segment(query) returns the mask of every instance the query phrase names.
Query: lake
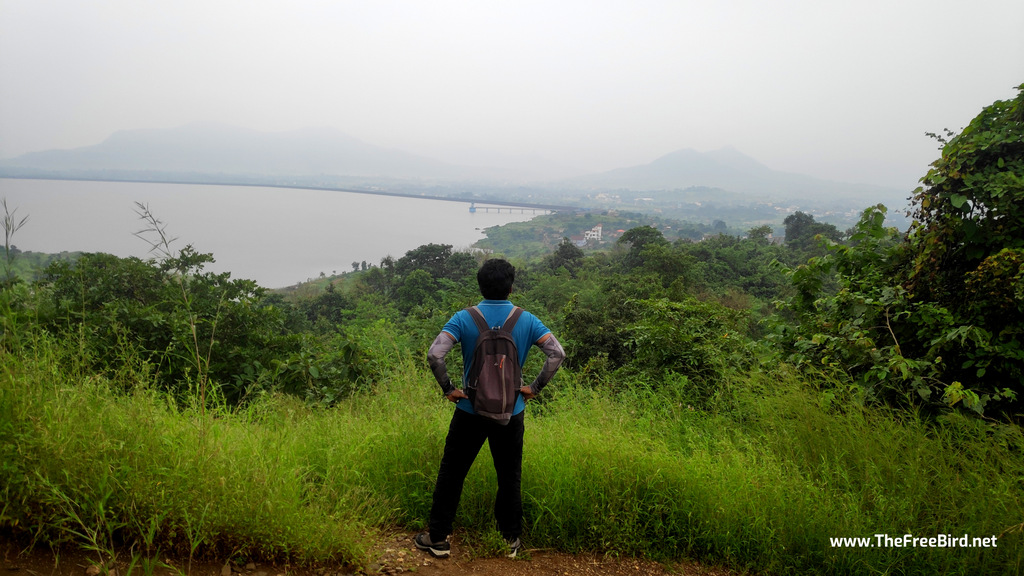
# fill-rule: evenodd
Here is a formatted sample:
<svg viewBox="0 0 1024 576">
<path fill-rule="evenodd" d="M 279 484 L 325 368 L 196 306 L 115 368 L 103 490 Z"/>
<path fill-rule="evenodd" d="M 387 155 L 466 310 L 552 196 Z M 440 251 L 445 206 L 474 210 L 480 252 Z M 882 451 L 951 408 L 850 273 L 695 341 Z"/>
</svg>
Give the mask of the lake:
<svg viewBox="0 0 1024 576">
<path fill-rule="evenodd" d="M 104 252 L 120 256 L 153 257 L 148 243 L 133 234 L 148 227 L 138 216 L 136 202 L 146 203 L 152 213 L 164 223 L 167 235 L 177 239 L 170 247 L 176 252 L 190 243 L 200 253 L 212 253 L 217 261 L 206 270 L 231 273 L 232 278 L 249 278 L 268 288 L 286 287 L 316 277 L 352 270 L 353 261 L 378 264 L 388 254 L 398 259 L 411 249 L 427 243 L 450 244 L 457 250 L 467 248 L 484 237 L 484 228 L 534 218 L 533 210 L 508 210 L 471 213 L 467 202 L 397 197 L 345 192 L 249 186 L 13 179 L 0 178 L 0 195 L 17 219 L 29 215 L 29 221 L 15 234 L 12 243 L 24 251 L 55 253 L 66 251 Z"/>
</svg>

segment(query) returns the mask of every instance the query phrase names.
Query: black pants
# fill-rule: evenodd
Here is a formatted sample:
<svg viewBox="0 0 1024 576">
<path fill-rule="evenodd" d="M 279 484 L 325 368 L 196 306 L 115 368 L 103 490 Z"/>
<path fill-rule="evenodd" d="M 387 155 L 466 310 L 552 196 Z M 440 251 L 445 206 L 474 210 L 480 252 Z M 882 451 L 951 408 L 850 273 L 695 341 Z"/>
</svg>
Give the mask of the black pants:
<svg viewBox="0 0 1024 576">
<path fill-rule="evenodd" d="M 499 530 L 505 538 L 510 540 L 519 537 L 522 532 L 521 472 L 524 431 L 524 412 L 514 416 L 505 427 L 487 418 L 455 409 L 450 425 L 434 491 L 429 521 L 430 538 L 434 541 L 441 541 L 450 534 L 466 476 L 482 445 L 487 439 L 497 476 L 498 487 L 494 511 Z"/>
</svg>

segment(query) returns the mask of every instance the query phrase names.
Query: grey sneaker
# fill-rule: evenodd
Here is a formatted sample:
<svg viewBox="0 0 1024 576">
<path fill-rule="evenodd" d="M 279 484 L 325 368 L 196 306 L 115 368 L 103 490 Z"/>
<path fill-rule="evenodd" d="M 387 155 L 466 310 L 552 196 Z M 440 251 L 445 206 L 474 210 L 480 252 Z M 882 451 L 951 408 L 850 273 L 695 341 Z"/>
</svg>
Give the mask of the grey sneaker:
<svg viewBox="0 0 1024 576">
<path fill-rule="evenodd" d="M 508 558 L 516 558 L 519 553 L 523 548 L 522 541 L 518 537 L 512 540 L 507 540 L 509 548 L 509 552 L 507 555 Z"/>
<path fill-rule="evenodd" d="M 418 549 L 428 551 L 434 558 L 447 558 L 450 554 L 450 544 L 445 540 L 438 542 L 433 542 L 428 532 L 423 532 L 418 534 L 414 538 L 414 544 Z"/>
</svg>

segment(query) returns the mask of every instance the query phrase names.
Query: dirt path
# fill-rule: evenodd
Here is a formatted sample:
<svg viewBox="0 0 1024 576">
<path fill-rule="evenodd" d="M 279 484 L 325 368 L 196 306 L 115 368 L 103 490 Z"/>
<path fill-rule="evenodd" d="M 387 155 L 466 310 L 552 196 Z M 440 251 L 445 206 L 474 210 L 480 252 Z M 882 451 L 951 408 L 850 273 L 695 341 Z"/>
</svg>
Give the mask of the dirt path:
<svg viewBox="0 0 1024 576">
<path fill-rule="evenodd" d="M 727 570 L 687 563 L 666 566 L 647 560 L 606 558 L 595 555 L 573 555 L 544 550 L 529 550 L 525 559 L 489 558 L 473 558 L 456 540 L 452 544 L 452 558 L 435 559 L 414 547 L 410 534 L 394 534 L 385 538 L 375 547 L 372 560 L 363 571 L 354 571 L 350 568 L 329 565 L 297 567 L 254 563 L 243 566 L 228 565 L 218 562 L 193 563 L 190 568 L 187 561 L 167 560 L 176 569 L 160 568 L 153 571 L 152 576 L 342 576 L 356 574 L 393 576 L 401 574 L 434 575 L 523 576 L 531 575 L 646 576 L 669 574 L 691 576 L 727 576 L 734 573 Z M 37 549 L 26 554 L 12 542 L 0 538 L 0 576 L 98 576 L 94 558 L 76 550 L 57 555 L 45 548 Z M 127 562 L 118 562 L 114 576 L 127 576 Z M 135 570 L 134 574 L 145 575 L 143 571 Z"/>
</svg>

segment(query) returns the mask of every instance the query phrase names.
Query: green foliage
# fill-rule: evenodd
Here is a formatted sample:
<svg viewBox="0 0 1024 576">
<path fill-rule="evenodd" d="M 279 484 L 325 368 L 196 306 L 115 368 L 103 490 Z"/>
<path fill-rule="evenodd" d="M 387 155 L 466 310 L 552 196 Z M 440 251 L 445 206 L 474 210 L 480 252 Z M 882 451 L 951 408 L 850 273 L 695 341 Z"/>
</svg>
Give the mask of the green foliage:
<svg viewBox="0 0 1024 576">
<path fill-rule="evenodd" d="M 141 388 L 129 396 L 114 393 L 102 379 L 79 380 L 64 371 L 43 374 L 44 366 L 6 357 L 5 366 L 14 361 L 22 371 L 19 379 L 4 371 L 0 403 L 10 425 L 1 444 L 18 450 L 17 465 L 0 468 L 0 490 L 6 494 L 0 525 L 25 530 L 41 541 L 77 543 L 96 553 L 103 564 L 136 549 L 150 558 L 224 558 L 228 556 L 307 561 L 324 560 L 358 563 L 363 559 L 364 530 L 389 518 L 383 498 L 368 502 L 357 485 L 338 485 L 313 474 L 308 455 L 322 449 L 315 434 L 296 434 L 310 414 L 306 408 L 279 398 L 269 398 L 240 413 L 218 412 L 204 415 L 192 409 L 179 410 L 160 395 Z M 30 424 L 40 418 L 47 420 L 43 429 Z"/>
<path fill-rule="evenodd" d="M 785 308 L 796 314 L 797 324 L 783 328 L 792 353 L 790 359 L 800 364 L 842 370 L 850 374 L 870 398 L 875 400 L 900 401 L 907 392 L 915 392 L 927 401 L 943 383 L 938 379 L 941 350 L 903 349 L 916 334 L 915 323 L 925 323 L 942 315 L 942 311 L 924 303 L 913 305 L 905 290 L 892 282 L 904 261 L 902 240 L 896 230 L 884 227 L 886 207 L 879 205 L 864 211 L 848 246 L 825 240 L 826 255 L 812 258 L 805 264 L 786 270 L 798 292 Z"/>
<path fill-rule="evenodd" d="M 425 271 L 430 277 L 436 280 L 446 279 L 454 281 L 460 281 L 473 276 L 477 270 L 476 262 L 469 254 L 462 252 L 452 252 L 452 245 L 426 244 L 409 251 L 402 257 L 395 262 L 395 273 L 400 277 L 406 277 L 415 270 Z"/>
<path fill-rule="evenodd" d="M 793 249 L 808 256 L 820 254 L 816 249 L 818 245 L 817 239 L 819 235 L 834 242 L 840 240 L 840 233 L 834 225 L 815 221 L 813 215 L 798 211 L 784 219 L 786 244 Z"/>
<path fill-rule="evenodd" d="M 344 311 L 352 309 L 355 305 L 351 298 L 342 293 L 333 283 L 328 283 L 322 293 L 308 298 L 299 299 L 295 304 L 295 308 L 302 314 L 306 323 L 314 328 L 317 332 L 328 333 L 335 331 L 343 321 Z"/>
<path fill-rule="evenodd" d="M 645 371 L 672 373 L 705 383 L 716 383 L 724 378 L 729 368 L 736 369 L 749 364 L 749 358 L 745 358 L 742 332 L 740 325 L 741 314 L 714 303 L 703 302 L 690 298 L 678 303 L 661 298 L 632 301 L 638 320 L 628 327 L 629 345 L 635 366 L 642 367 Z"/>
<path fill-rule="evenodd" d="M 575 275 L 582 263 L 585 256 L 584 251 L 573 243 L 568 237 L 564 237 L 554 252 L 545 258 L 545 262 L 551 271 L 556 271 L 564 267 L 571 275 Z"/>
<path fill-rule="evenodd" d="M 409 251 L 396 261 L 390 256 L 382 260 L 380 267 L 373 267 L 359 277 L 362 291 L 372 293 L 393 301 L 402 313 L 409 314 L 418 309 L 436 304 L 439 300 L 438 293 L 442 288 L 455 284 L 474 283 L 477 264 L 473 256 L 464 252 L 453 252 L 452 245 L 426 244 Z"/>
<path fill-rule="evenodd" d="M 850 375 L 869 400 L 899 404 L 918 400 L 938 406 L 960 404 L 980 414 L 990 402 L 1010 401 L 1011 407 L 1021 391 L 1004 378 L 985 378 L 992 368 L 1004 374 L 1023 359 L 1018 342 L 1003 340 L 1010 332 L 1004 329 L 998 336 L 985 326 L 967 324 L 950 308 L 940 303 L 914 297 L 899 281 L 907 275 L 913 245 L 903 241 L 895 230 L 883 228 L 884 205 L 866 210 L 848 245 L 826 242 L 828 253 L 788 272 L 798 293 L 786 306 L 799 322 L 781 328 L 782 340 L 791 350 L 790 359 L 798 363 L 840 370 Z"/>
<path fill-rule="evenodd" d="M 630 338 L 628 327 L 638 319 L 638 311 L 635 305 L 636 300 L 661 297 L 666 295 L 661 280 L 654 275 L 639 273 L 630 275 L 604 270 L 596 281 L 588 282 L 583 278 L 562 311 L 563 322 L 558 333 L 567 353 L 567 366 L 580 367 L 598 357 L 606 359 L 616 368 L 629 364 L 632 356 L 628 344 Z"/>
<path fill-rule="evenodd" d="M 670 240 L 682 238 L 699 240 L 704 234 L 712 232 L 712 227 L 707 224 L 676 220 L 648 214 L 620 211 L 604 210 L 588 212 L 568 212 L 539 216 L 528 221 L 511 223 L 486 229 L 487 237 L 477 242 L 474 247 L 487 251 L 501 254 L 508 258 L 540 259 L 548 256 L 558 248 L 563 239 L 581 235 L 599 223 L 603 226 L 603 239 L 598 244 L 592 241 L 583 247 L 584 252 L 590 254 L 597 250 L 605 250 L 614 245 L 619 230 L 627 231 L 634 228 L 643 226 L 655 228 Z"/>
<path fill-rule="evenodd" d="M 355 340 L 343 334 L 321 334 L 299 333 L 282 337 L 291 344 L 291 350 L 264 358 L 243 357 L 236 361 L 230 383 L 220 387 L 230 405 L 244 404 L 271 393 L 284 393 L 304 398 L 312 404 L 330 405 L 370 385 L 370 361 L 366 353 Z"/>
<path fill-rule="evenodd" d="M 913 260 L 906 286 L 917 301 L 934 301 L 950 312 L 949 328 L 962 333 L 963 350 L 947 355 L 952 379 L 964 381 L 984 395 L 1000 394 L 1000 388 L 1011 384 L 1014 395 L 1024 394 L 1019 384 L 1024 380 L 1024 276 L 1024 85 L 1020 85 L 1016 99 L 999 101 L 985 108 L 968 126 L 943 145 L 942 156 L 934 162 L 915 194 L 917 224 L 911 233 Z M 933 338 L 946 336 L 932 332 Z"/>
<path fill-rule="evenodd" d="M 904 241 L 894 230 L 883 229 L 884 206 L 866 210 L 846 245 L 818 236 L 826 253 L 788 271 L 797 293 L 786 306 L 796 324 L 781 326 L 782 342 L 788 345 L 792 360 L 845 372 L 871 399 L 894 403 L 922 401 L 937 406 L 962 406 L 980 414 L 1015 413 L 1024 397 L 1024 226 L 1024 84 L 1015 100 L 997 102 L 984 109 L 962 132 L 943 144 L 942 157 L 934 162 L 914 196 L 917 222 Z M 787 228 L 805 219 L 787 219 Z"/>
<path fill-rule="evenodd" d="M 652 242 L 646 244 L 637 251 L 633 245 L 625 256 L 623 262 L 628 269 L 636 268 L 641 272 L 659 278 L 663 287 L 667 288 L 675 284 L 684 287 L 692 286 L 694 282 L 695 259 L 685 251 L 660 242 Z"/>
<path fill-rule="evenodd" d="M 619 237 L 617 244 L 628 248 L 624 261 L 625 266 L 630 269 L 640 266 L 645 262 L 644 254 L 646 249 L 661 246 L 666 246 L 668 242 L 660 231 L 651 226 L 638 226 L 628 230 Z"/>
<path fill-rule="evenodd" d="M 913 289 L 943 302 L 956 300 L 963 291 L 964 275 L 976 270 L 981 263 L 1005 249 L 1024 249 L 1024 83 L 1015 99 L 997 102 L 987 107 L 960 133 L 944 144 L 942 154 L 922 180 L 923 186 L 917 189 L 914 196 L 916 225 L 912 235 L 916 250 L 912 277 Z"/>
<path fill-rule="evenodd" d="M 4 212 L 3 218 L 0 224 L 4 230 L 5 237 L 4 250 L 4 271 L 3 286 L 8 286 L 14 283 L 16 277 L 14 269 L 14 260 L 18 253 L 17 249 L 13 244 L 14 235 L 27 223 L 29 216 L 27 215 L 19 219 L 16 217 L 17 209 L 11 210 L 8 208 L 6 198 L 0 199 Z"/>
<path fill-rule="evenodd" d="M 748 238 L 761 242 L 767 242 L 768 238 L 773 232 L 771 225 L 763 225 L 752 228 L 748 232 Z"/>
<path fill-rule="evenodd" d="M 818 394 L 820 374 L 806 381 L 784 366 L 730 375 L 735 393 L 726 412 L 693 410 L 666 390 L 635 387 L 612 395 L 585 382 L 582 373 L 562 373 L 544 404 L 531 403 L 523 482 L 528 547 L 704 562 L 757 573 L 860 574 L 864 573 L 945 574 L 1014 573 L 1024 559 L 1020 531 L 1024 439 L 1017 428 L 953 416 L 929 424 L 911 414 L 858 408 L 840 394 Z M 429 375 L 408 358 L 396 357 L 373 392 L 351 396 L 331 409 L 317 409 L 285 396 L 266 395 L 244 409 L 202 415 L 144 387 L 124 396 L 96 378 L 77 379 L 58 358 L 65 343 L 44 337 L 20 354 L 3 353 L 0 374 L 0 528 L 54 543 L 88 546 L 103 561 L 135 554 L 159 558 L 280 560 L 295 563 L 338 561 L 360 568 L 376 535 L 397 525 L 411 531 L 422 529 L 452 407 L 437 395 Z M 468 476 L 456 523 L 459 537 L 480 551 L 493 530 L 493 469 L 484 450 Z M 878 534 L 925 536 L 949 534 L 999 538 L 996 549 L 846 548 L 830 546 L 830 537 L 871 537 Z"/>
<path fill-rule="evenodd" d="M 436 290 L 436 282 L 426 270 L 416 269 L 406 275 L 396 293 L 396 303 L 401 310 L 408 311 L 417 306 L 421 306 L 432 300 Z"/>
<path fill-rule="evenodd" d="M 76 262 L 56 262 L 47 268 L 37 288 L 49 296 L 48 315 L 42 319 L 46 328 L 78 343 L 84 368 L 110 375 L 117 373 L 123 352 L 133 352 L 154 367 L 159 387 L 185 396 L 192 385 L 208 377 L 226 401 L 234 405 L 260 391 L 281 390 L 303 395 L 312 389 L 323 390 L 319 373 L 340 377 L 340 382 L 327 388 L 350 388 L 360 377 L 358 352 L 350 352 L 351 364 L 317 353 L 316 338 L 302 338 L 285 328 L 286 310 L 264 301 L 265 290 L 246 280 L 231 280 L 229 273 L 213 274 L 201 270 L 211 256 L 197 253 L 189 245 L 177 257 L 160 263 L 103 254 L 84 254 Z M 326 303 L 323 298 L 307 310 L 310 315 L 318 315 Z"/>
<path fill-rule="evenodd" d="M 615 298 L 613 293 L 594 302 L 583 301 L 579 294 L 574 294 L 565 307 L 563 325 L 563 329 L 559 337 L 562 341 L 567 354 L 566 363 L 567 367 L 582 367 L 598 357 L 611 361 L 614 366 L 621 366 L 628 361 L 627 337 L 623 329 L 626 322 L 633 318 L 633 312 L 626 303 Z"/>
<path fill-rule="evenodd" d="M 768 301 L 780 297 L 786 289 L 786 281 L 778 268 L 771 263 L 775 261 L 795 262 L 802 256 L 785 247 L 772 245 L 756 237 L 745 239 L 724 235 L 718 235 L 698 243 L 690 242 L 677 242 L 676 248 L 694 261 L 690 275 L 690 281 L 695 291 L 722 295 L 734 290 Z"/>
<path fill-rule="evenodd" d="M 529 402 L 531 428 L 524 478 L 528 545 L 561 550 L 697 559 L 757 573 L 1011 573 L 1022 565 L 1020 530 L 1024 441 L 1018 428 L 944 409 L 917 415 L 916 405 L 961 407 L 992 417 L 994 406 L 1012 404 L 1020 380 L 1007 377 L 1022 360 L 1016 342 L 1024 273 L 1024 247 L 1010 246 L 984 254 L 961 273 L 959 299 L 944 300 L 918 286 L 921 242 L 884 227 L 885 206 L 868 208 L 847 238 L 803 212 L 788 218 L 789 246 L 769 245 L 765 226 L 744 239 L 722 234 L 691 243 L 689 229 L 619 214 L 556 215 L 533 222 L 531 241 L 512 256 L 518 271 L 512 298 L 552 327 L 569 354 L 564 369 L 538 401 Z M 0 528 L 54 543 L 74 542 L 109 558 L 131 548 L 200 556 L 244 555 L 305 561 L 335 559 L 358 564 L 376 529 L 422 528 L 452 406 L 439 397 L 422 355 L 451 313 L 478 301 L 475 257 L 435 243 L 287 294 L 268 294 L 253 283 L 202 271 L 213 256 L 187 248 L 171 255 L 160 222 L 149 216 L 163 259 L 151 261 L 97 254 L 49 265 L 43 281 L 0 289 Z M 457 521 L 463 540 L 478 550 L 493 549 L 493 473 L 483 452 L 467 480 Z M 992 550 L 841 549 L 828 545 L 830 536 L 923 535 L 950 533 L 1000 537 Z M 599 222 L 608 230 L 629 229 L 608 250 L 580 249 L 564 238 Z M 542 355 L 533 353 L 526 371 L 538 371 Z"/>
</svg>

